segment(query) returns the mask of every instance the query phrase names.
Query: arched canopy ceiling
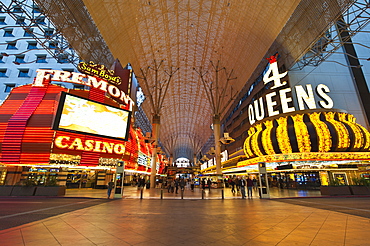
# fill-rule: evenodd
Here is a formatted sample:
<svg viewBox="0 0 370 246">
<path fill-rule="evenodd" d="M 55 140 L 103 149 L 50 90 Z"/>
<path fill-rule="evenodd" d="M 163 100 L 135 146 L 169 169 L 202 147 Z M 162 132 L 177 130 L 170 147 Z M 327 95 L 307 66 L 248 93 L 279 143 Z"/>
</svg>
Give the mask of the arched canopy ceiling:
<svg viewBox="0 0 370 246">
<path fill-rule="evenodd" d="M 39 3 L 57 26 L 61 27 L 72 45 L 85 60 L 93 58 L 96 63 L 107 63 L 112 62 L 109 52 L 123 64 L 131 63 L 137 76 L 142 77 L 141 69 L 152 68 L 163 60 L 157 81 L 150 73 L 148 81 L 149 88 L 143 87 L 143 81 L 139 81 L 146 95 L 158 93 L 160 87 L 166 84 L 170 69 L 180 68 L 173 76 L 164 99 L 163 105 L 160 109 L 161 123 L 159 138 L 174 158 L 183 157 L 191 159 L 212 134 L 211 126 L 214 113 L 222 113 L 233 92 L 240 91 L 253 72 L 286 24 L 301 1 L 297 0 L 263 0 L 253 1 L 231 0 L 137 0 L 133 1 L 111 0 L 78 0 L 46 1 L 38 0 Z M 336 1 L 311 0 L 306 2 L 307 8 L 319 12 L 332 2 L 338 5 Z M 155 101 L 145 100 L 143 107 L 149 118 L 159 110 Z M 224 96 L 221 96 L 227 80 L 223 71 L 229 73 L 233 70 L 232 78 Z M 226 69 L 221 70 L 217 81 L 212 63 Z M 200 79 L 199 72 L 206 73 L 205 81 L 210 88 L 206 90 Z M 338 12 L 329 17 L 313 16 L 313 18 L 325 18 L 324 25 L 330 22 Z M 305 38 L 296 36 L 296 40 L 289 41 L 294 44 Z M 95 51 L 101 47 L 105 47 L 98 55 Z M 302 23 L 298 28 L 307 27 L 308 23 Z M 288 31 L 295 30 L 294 22 Z M 213 107 L 211 94 L 215 97 L 213 103 L 216 107 Z M 90 24 L 95 23 L 97 30 Z M 314 40 L 307 40 L 307 45 Z M 301 19 L 298 15 L 296 23 Z M 301 48 L 296 53 L 303 52 Z M 165 87 L 161 93 L 165 94 Z M 318 31 L 323 31 L 321 26 Z M 301 11 L 303 15 L 307 11 Z"/>
<path fill-rule="evenodd" d="M 163 60 L 163 71 L 170 66 L 180 69 L 173 76 L 160 113 L 161 117 L 160 138 L 162 143 L 166 145 L 169 137 L 177 139 L 173 146 L 166 146 L 174 153 L 174 157 L 185 157 L 192 159 L 193 145 L 191 138 L 200 138 L 204 144 L 212 133 L 211 127 L 212 119 L 214 113 L 206 94 L 211 92 L 205 90 L 199 76 L 193 68 L 207 72 L 208 80 L 215 80 L 210 61 L 216 63 L 220 61 L 221 67 L 226 67 L 227 71 L 233 69 L 237 78 L 230 83 L 235 90 L 240 90 L 251 73 L 262 58 L 291 15 L 299 2 L 295 0 L 255 1 L 213 1 L 209 0 L 163 1 L 96 1 L 84 0 L 85 4 L 92 17 L 114 57 L 119 58 L 122 63 L 131 63 L 136 74 L 140 77 L 140 68 L 154 65 L 154 60 L 159 61 Z M 155 111 L 147 99 L 143 107 L 149 116 Z M 229 90 L 221 101 L 228 101 L 230 94 Z M 148 81 L 154 85 L 154 78 Z M 166 79 L 165 74 L 160 79 Z M 222 79 L 221 84 L 226 80 Z"/>
</svg>

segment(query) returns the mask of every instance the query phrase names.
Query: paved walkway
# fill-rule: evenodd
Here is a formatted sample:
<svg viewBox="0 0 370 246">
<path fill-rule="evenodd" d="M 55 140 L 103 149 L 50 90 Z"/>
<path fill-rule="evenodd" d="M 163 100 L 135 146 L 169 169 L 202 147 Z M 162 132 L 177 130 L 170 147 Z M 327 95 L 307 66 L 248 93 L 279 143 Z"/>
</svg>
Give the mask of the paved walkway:
<svg viewBox="0 0 370 246">
<path fill-rule="evenodd" d="M 137 187 L 125 186 L 123 194 L 123 198 L 128 199 L 137 199 L 142 197 L 144 199 L 164 199 L 203 199 L 222 199 L 222 191 L 223 193 L 224 199 L 241 199 L 241 193 L 232 193 L 231 188 L 217 189 L 205 189 L 202 197 L 202 189 L 196 187 L 193 192 L 187 187 L 182 194 L 179 189 L 178 194 L 174 193 L 168 193 L 167 189 L 138 189 Z M 301 190 L 289 189 L 285 189 L 272 188 L 270 191 L 270 198 L 277 198 L 300 197 L 321 197 L 320 191 L 316 190 L 307 191 Z M 65 197 L 80 197 L 103 198 L 107 198 L 106 190 L 98 189 L 67 189 Z M 258 190 L 253 190 L 253 198 L 259 198 Z"/>
<path fill-rule="evenodd" d="M 368 236 L 370 232 L 369 218 L 348 214 L 329 209 L 320 209 L 310 206 L 291 204 L 286 201 L 291 199 L 238 199 L 219 200 L 211 199 L 202 200 L 190 199 L 185 200 L 133 199 L 113 199 L 108 202 L 51 217 L 20 226 L 0 231 L 0 245 L 5 246 L 30 245 L 40 246 L 67 245 L 113 245 L 163 246 L 186 245 L 211 245 L 215 246 L 234 245 L 319 245 L 344 245 L 348 246 L 361 245 L 369 245 Z M 368 207 L 362 211 L 370 212 L 369 205 L 370 198 L 356 198 L 355 203 L 362 203 Z M 334 198 L 334 204 L 341 204 L 341 200 L 350 198 Z M 34 213 L 42 213 L 41 210 Z"/>
<path fill-rule="evenodd" d="M 198 189 L 193 192 L 186 190 L 183 196 L 189 199 L 181 199 L 180 194 L 164 193 L 164 199 L 159 199 L 160 189 L 143 190 L 143 199 L 132 199 L 141 196 L 141 191 L 133 187 L 125 187 L 124 199 L 116 199 L 106 200 L 105 195 L 105 190 L 76 189 L 67 191 L 67 197 L 76 197 L 80 196 L 100 198 L 108 202 L 57 215 L 30 223 L 0 231 L 0 246 L 35 245 L 39 246 L 48 245 L 136 245 L 140 246 L 209 245 L 289 245 L 344 245 L 348 246 L 361 245 L 369 245 L 368 236 L 370 232 L 369 220 L 370 216 L 370 197 L 333 198 L 259 199 L 256 195 L 252 198 L 243 200 L 231 194 L 225 189 L 225 199 L 215 199 L 220 196 L 220 190 L 206 191 L 205 199 L 199 199 L 202 192 Z M 272 197 L 284 194 L 285 197 L 292 196 L 306 196 L 310 194 L 294 191 L 286 191 L 272 190 Z M 27 212 L 27 216 L 43 213 L 43 210 Z"/>
</svg>

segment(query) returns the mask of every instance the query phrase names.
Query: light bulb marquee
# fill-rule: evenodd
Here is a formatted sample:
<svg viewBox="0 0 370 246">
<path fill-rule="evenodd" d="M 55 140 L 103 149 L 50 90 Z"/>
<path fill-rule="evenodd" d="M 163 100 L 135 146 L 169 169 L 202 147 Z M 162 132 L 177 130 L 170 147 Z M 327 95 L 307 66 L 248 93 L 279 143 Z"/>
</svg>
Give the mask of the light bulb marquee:
<svg viewBox="0 0 370 246">
<path fill-rule="evenodd" d="M 318 85 L 316 89 L 317 95 L 324 100 L 317 102 L 322 108 L 317 109 L 313 90 L 311 85 L 307 84 L 305 90 L 303 85 L 299 85 L 294 87 L 296 93 L 298 105 L 298 112 L 292 104 L 292 98 L 287 96 L 293 89 L 282 87 L 288 83 L 280 80 L 286 76 L 287 72 L 279 74 L 275 55 L 268 59 L 270 62 L 270 67 L 263 78 L 265 84 L 273 82 L 271 89 L 279 88 L 281 91 L 274 91 L 265 95 L 264 98 L 259 98 L 249 105 L 248 110 L 249 118 L 251 125 L 244 143 L 244 153 L 249 159 L 238 163 L 238 166 L 243 166 L 255 164 L 259 162 L 270 162 L 308 160 L 370 160 L 370 134 L 368 130 L 355 122 L 356 120 L 354 116 L 338 109 L 333 109 L 334 104 L 332 99 L 326 94 L 330 91 L 328 87 L 322 84 Z M 272 98 L 278 94 L 280 95 L 280 107 Z M 263 102 L 266 102 L 267 113 L 264 112 Z"/>
<path fill-rule="evenodd" d="M 247 157 L 251 158 L 277 154 L 304 153 L 316 152 L 320 153 L 331 152 L 351 152 L 355 151 L 364 152 L 369 151 L 370 143 L 370 133 L 363 127 L 355 122 L 354 116 L 343 112 L 328 111 L 314 112 L 306 110 L 283 115 L 269 119 L 254 125 L 249 130 L 249 135 L 246 139 L 244 145 L 244 151 Z"/>
</svg>

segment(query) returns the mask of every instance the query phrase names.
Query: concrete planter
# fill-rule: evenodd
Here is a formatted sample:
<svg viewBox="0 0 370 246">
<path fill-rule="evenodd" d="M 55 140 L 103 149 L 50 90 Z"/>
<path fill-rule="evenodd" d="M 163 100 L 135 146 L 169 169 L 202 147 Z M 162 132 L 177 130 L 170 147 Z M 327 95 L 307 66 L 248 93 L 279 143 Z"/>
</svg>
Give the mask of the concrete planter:
<svg viewBox="0 0 370 246">
<path fill-rule="evenodd" d="M 349 186 L 353 195 L 370 195 L 370 187 L 357 185 L 353 185 L 355 186 Z"/>
<path fill-rule="evenodd" d="M 34 195 L 37 196 L 61 196 L 65 195 L 66 191 L 66 187 L 64 186 L 54 186 L 56 187 L 49 186 L 51 187 L 45 186 L 38 186 Z"/>
<path fill-rule="evenodd" d="M 11 196 L 33 196 L 35 193 L 36 187 L 20 186 L 14 186 L 11 193 Z"/>
<path fill-rule="evenodd" d="M 0 186 L 0 196 L 10 196 L 12 192 L 13 188 L 13 186 Z"/>
<path fill-rule="evenodd" d="M 332 196 L 341 195 L 352 195 L 351 191 L 349 187 L 350 186 L 321 186 L 320 189 L 321 195 L 328 195 Z"/>
</svg>

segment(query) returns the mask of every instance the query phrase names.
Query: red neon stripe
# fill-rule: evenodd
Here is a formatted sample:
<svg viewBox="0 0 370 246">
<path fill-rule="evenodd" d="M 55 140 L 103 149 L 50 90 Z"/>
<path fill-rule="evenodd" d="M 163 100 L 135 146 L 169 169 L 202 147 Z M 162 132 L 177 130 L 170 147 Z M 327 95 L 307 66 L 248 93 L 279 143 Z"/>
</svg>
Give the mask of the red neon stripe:
<svg viewBox="0 0 370 246">
<path fill-rule="evenodd" d="M 25 129 L 28 121 L 36 109 L 40 104 L 46 93 L 48 86 L 43 87 L 32 87 L 29 93 L 26 98 L 22 104 L 9 120 L 6 129 L 4 136 L 2 145 L 1 162 L 10 163 L 20 163 L 22 141 Z"/>
</svg>

